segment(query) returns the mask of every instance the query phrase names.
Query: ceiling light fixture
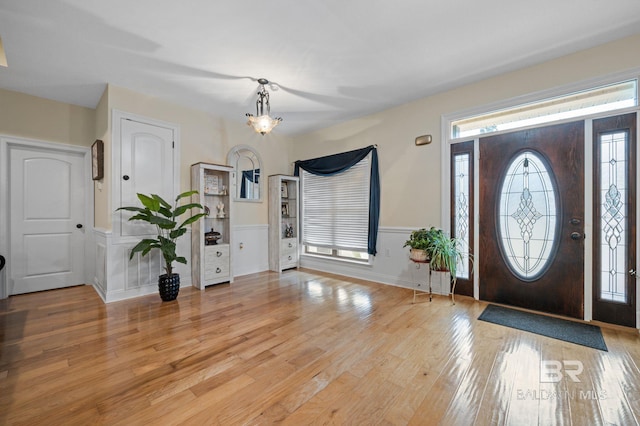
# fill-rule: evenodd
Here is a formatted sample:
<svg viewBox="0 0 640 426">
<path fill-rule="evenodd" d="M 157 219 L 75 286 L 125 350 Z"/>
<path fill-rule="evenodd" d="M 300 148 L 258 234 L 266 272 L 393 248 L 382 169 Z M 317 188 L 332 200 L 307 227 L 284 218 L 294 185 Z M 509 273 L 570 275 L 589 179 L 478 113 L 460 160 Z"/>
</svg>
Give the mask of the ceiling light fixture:
<svg viewBox="0 0 640 426">
<path fill-rule="evenodd" d="M 252 126 L 255 131 L 263 135 L 271 132 L 283 119 L 279 117 L 274 118 L 270 117 L 270 113 L 269 94 L 264 86 L 270 82 L 267 79 L 261 78 L 257 80 L 261 87 L 257 93 L 258 97 L 256 104 L 256 116 L 247 112 L 246 116 L 248 117 L 247 125 Z M 266 108 L 266 114 L 265 111 L 265 106 Z"/>
</svg>

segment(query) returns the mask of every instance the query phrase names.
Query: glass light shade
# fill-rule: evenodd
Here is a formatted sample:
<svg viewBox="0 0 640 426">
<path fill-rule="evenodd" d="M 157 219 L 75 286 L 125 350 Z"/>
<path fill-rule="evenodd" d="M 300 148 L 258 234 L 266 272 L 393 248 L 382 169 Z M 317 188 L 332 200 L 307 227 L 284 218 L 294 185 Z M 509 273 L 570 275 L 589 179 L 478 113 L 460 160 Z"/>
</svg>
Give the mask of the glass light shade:
<svg viewBox="0 0 640 426">
<path fill-rule="evenodd" d="M 255 131 L 263 135 L 268 133 L 279 124 L 283 120 L 280 118 L 272 118 L 268 115 L 263 115 L 256 117 L 249 115 L 247 125 L 252 126 Z"/>
</svg>

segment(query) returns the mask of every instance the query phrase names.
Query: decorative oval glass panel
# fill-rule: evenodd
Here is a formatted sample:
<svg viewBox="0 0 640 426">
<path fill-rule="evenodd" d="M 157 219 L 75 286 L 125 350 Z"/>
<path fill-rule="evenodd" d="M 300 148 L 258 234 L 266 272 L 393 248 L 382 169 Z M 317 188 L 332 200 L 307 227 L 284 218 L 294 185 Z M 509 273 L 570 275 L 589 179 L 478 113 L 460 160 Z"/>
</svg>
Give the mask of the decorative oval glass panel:
<svg viewBox="0 0 640 426">
<path fill-rule="evenodd" d="M 550 167 L 540 154 L 530 150 L 520 152 L 512 159 L 502 180 L 498 200 L 498 217 L 499 247 L 510 271 L 523 281 L 534 281 L 544 274 L 550 264 L 557 245 L 558 229 L 558 220 L 557 191 Z"/>
</svg>

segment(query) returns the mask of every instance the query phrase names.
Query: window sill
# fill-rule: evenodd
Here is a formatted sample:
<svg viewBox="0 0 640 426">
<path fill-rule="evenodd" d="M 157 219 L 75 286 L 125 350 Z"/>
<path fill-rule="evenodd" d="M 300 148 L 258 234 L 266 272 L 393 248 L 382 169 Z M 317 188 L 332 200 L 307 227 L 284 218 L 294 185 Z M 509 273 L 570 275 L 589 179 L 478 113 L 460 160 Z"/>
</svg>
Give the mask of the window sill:
<svg viewBox="0 0 640 426">
<path fill-rule="evenodd" d="M 325 260 L 333 262 L 337 262 L 356 265 L 368 267 L 372 267 L 372 256 L 366 261 L 361 261 L 344 258 L 338 257 L 326 256 L 306 253 L 302 253 L 301 256 L 303 258 L 307 258 L 321 260 Z"/>
</svg>

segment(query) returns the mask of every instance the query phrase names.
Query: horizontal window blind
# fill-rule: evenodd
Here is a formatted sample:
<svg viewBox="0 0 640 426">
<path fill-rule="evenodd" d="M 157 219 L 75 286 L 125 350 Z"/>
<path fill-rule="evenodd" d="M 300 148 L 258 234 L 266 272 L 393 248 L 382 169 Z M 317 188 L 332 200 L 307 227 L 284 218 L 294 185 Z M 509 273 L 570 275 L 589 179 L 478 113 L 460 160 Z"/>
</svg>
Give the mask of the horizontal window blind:
<svg viewBox="0 0 640 426">
<path fill-rule="evenodd" d="M 367 251 L 368 241 L 369 199 L 371 164 L 371 153 L 357 164 L 345 171 L 331 176 L 319 176 L 301 170 L 302 187 L 303 231 L 303 244 L 308 245 L 338 249 L 360 251 Z"/>
</svg>

